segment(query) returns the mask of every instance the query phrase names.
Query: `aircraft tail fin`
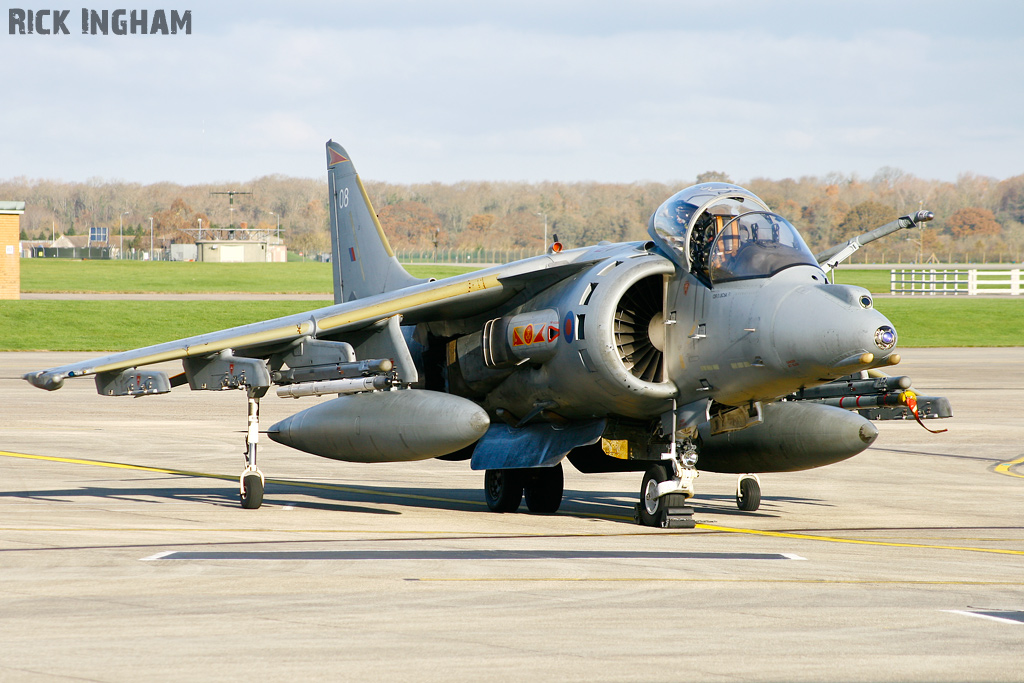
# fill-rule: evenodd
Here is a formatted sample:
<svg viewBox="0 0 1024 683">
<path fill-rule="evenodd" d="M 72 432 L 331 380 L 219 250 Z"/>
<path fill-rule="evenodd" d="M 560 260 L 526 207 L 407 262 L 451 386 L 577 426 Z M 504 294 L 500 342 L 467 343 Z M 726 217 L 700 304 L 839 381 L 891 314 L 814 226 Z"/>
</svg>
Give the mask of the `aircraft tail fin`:
<svg viewBox="0 0 1024 683">
<path fill-rule="evenodd" d="M 330 210 L 330 227 L 332 247 L 332 267 L 334 283 L 334 300 L 336 304 L 399 289 L 425 281 L 412 277 L 399 263 L 385 235 L 364 187 L 347 152 L 341 145 L 329 140 L 326 145 Z"/>
</svg>

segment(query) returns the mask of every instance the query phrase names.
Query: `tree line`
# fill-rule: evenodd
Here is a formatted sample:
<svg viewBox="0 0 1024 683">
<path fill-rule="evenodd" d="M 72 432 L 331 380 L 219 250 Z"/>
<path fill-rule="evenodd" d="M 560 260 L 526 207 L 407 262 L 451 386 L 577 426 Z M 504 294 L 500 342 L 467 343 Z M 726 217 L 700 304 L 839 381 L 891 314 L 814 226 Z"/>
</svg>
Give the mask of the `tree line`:
<svg viewBox="0 0 1024 683">
<path fill-rule="evenodd" d="M 731 181 L 725 173 L 709 171 L 691 180 L 670 183 L 524 182 L 476 182 L 403 184 L 366 180 L 367 191 L 395 249 L 522 249 L 538 254 L 543 248 L 544 226 L 569 248 L 598 242 L 645 239 L 649 217 L 666 198 L 688 185 L 713 180 Z M 16 178 L 0 181 L 0 198 L 27 202 L 22 224 L 24 239 L 49 239 L 52 234 L 82 234 L 94 226 L 107 227 L 113 237 L 124 223 L 125 247 L 148 248 L 151 216 L 156 245 L 193 241 L 200 221 L 208 229 L 249 227 L 273 232 L 280 221 L 282 236 L 291 250 L 311 254 L 330 250 L 326 180 L 272 175 L 242 183 L 187 185 L 168 183 L 143 184 L 95 179 L 82 183 Z M 1003 180 L 966 173 L 953 182 L 922 179 L 893 168 L 883 168 L 869 179 L 840 174 L 777 180 L 759 177 L 743 184 L 797 226 L 814 252 L 923 207 L 937 215 L 924 231 L 877 242 L 866 250 L 911 261 L 919 254 L 973 251 L 1004 252 L 1017 261 L 1024 250 L 1024 174 Z M 232 190 L 253 193 L 235 196 L 232 204 L 222 192 Z"/>
</svg>

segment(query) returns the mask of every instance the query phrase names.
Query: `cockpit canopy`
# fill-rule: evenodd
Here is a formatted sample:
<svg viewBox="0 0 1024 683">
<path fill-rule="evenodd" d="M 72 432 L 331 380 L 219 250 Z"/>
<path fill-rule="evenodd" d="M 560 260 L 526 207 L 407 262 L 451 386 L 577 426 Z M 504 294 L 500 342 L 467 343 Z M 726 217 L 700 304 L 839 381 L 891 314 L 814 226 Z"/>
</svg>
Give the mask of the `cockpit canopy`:
<svg viewBox="0 0 1024 683">
<path fill-rule="evenodd" d="M 713 284 L 733 280 L 767 277 L 794 265 L 818 265 L 794 226 L 785 219 L 773 213 L 759 197 L 739 186 L 717 182 L 698 185 L 682 190 L 662 204 L 651 218 L 648 232 L 658 245 L 682 268 Z"/>
</svg>

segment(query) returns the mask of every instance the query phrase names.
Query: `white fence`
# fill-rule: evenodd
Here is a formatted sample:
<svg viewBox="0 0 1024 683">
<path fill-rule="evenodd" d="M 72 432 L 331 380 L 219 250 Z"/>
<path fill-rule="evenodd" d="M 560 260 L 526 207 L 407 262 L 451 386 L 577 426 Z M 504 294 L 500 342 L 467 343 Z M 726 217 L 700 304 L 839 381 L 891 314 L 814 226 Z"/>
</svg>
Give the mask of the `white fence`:
<svg viewBox="0 0 1024 683">
<path fill-rule="evenodd" d="M 1005 294 L 1016 296 L 1021 294 L 1021 269 L 997 270 L 985 270 L 975 269 L 957 270 L 935 269 L 892 269 L 890 273 L 890 294 L 932 296 L 965 295 L 984 295 Z"/>
</svg>

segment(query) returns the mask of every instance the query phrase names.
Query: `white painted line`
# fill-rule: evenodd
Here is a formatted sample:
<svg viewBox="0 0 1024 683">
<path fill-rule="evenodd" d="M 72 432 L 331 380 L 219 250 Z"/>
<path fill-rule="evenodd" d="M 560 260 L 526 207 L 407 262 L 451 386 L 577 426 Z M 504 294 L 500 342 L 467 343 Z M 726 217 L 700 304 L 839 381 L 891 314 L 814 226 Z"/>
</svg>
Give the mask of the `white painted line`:
<svg viewBox="0 0 1024 683">
<path fill-rule="evenodd" d="M 781 553 L 780 555 L 785 558 L 790 560 L 807 561 L 807 558 L 795 554 L 789 553 Z"/>
<path fill-rule="evenodd" d="M 159 553 L 147 557 L 141 558 L 140 557 L 141 561 L 147 561 L 160 560 L 165 558 L 170 555 L 173 555 L 175 551 L 166 551 Z"/>
<path fill-rule="evenodd" d="M 985 614 L 961 610 L 942 610 L 949 613 L 986 619 L 1006 624 L 1024 625 L 1024 622 L 1013 619 L 999 617 L 988 614 Z"/>
<path fill-rule="evenodd" d="M 294 506 L 290 505 L 286 505 L 282 507 L 282 510 L 293 510 L 295 509 Z"/>
</svg>

